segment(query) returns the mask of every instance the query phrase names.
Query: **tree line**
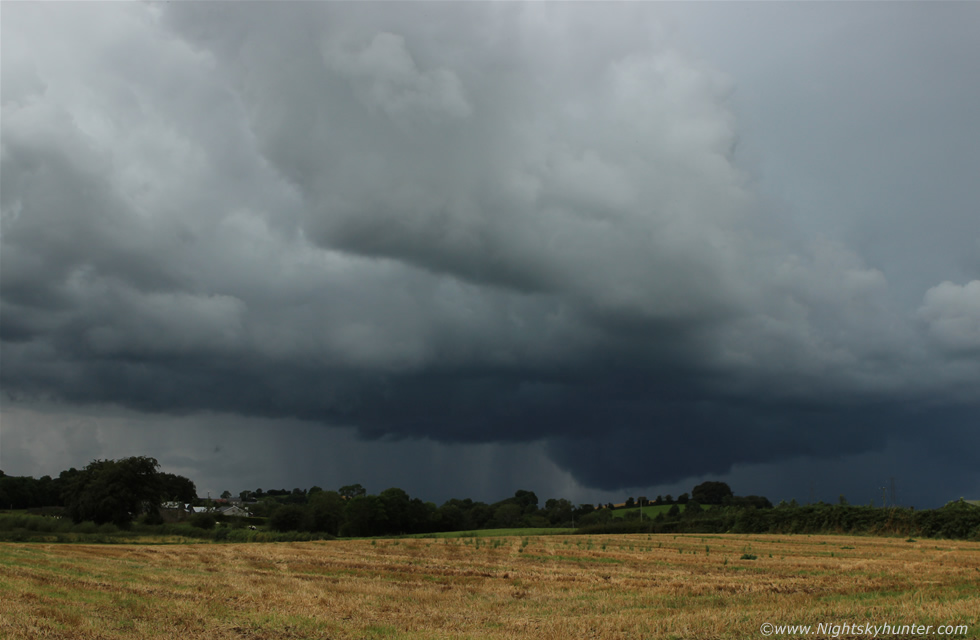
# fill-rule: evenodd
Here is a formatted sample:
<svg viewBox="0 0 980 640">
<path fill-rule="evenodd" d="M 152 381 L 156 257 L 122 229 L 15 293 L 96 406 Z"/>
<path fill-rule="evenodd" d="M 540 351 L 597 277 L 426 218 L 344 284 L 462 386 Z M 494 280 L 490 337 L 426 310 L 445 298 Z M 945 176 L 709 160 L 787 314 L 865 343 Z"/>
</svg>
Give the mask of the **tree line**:
<svg viewBox="0 0 980 640">
<path fill-rule="evenodd" d="M 307 491 L 291 492 L 287 495 L 267 495 L 256 503 L 248 505 L 253 514 L 267 516 L 269 528 L 278 531 L 323 532 L 341 536 L 366 536 L 412 534 L 446 531 L 460 531 L 496 528 L 531 527 L 535 528 L 573 526 L 574 520 L 596 509 L 592 504 L 574 505 L 566 499 L 548 499 L 542 507 L 534 491 L 518 490 L 512 497 L 490 504 L 470 499 L 451 499 L 440 505 L 412 497 L 403 489 L 392 487 L 372 496 L 360 485 L 349 485 L 334 491 L 313 487 Z"/>
<path fill-rule="evenodd" d="M 709 481 L 678 497 L 630 498 L 622 505 L 574 504 L 565 498 L 550 498 L 542 505 L 534 491 L 519 490 L 512 496 L 493 503 L 454 498 L 439 505 L 421 500 L 394 486 L 373 496 L 360 484 L 345 485 L 333 491 L 321 488 L 242 491 L 238 497 L 255 517 L 243 518 L 197 514 L 189 522 L 203 529 L 214 528 L 219 520 L 224 527 L 260 526 L 272 531 L 348 537 L 413 534 L 503 528 L 533 528 L 566 527 L 589 533 L 640 532 L 663 533 L 688 532 L 715 533 L 872 533 L 980 539 L 980 509 L 961 501 L 936 510 L 850 506 L 842 496 L 838 505 L 782 503 L 775 507 L 763 496 L 735 496 L 727 483 Z M 69 517 L 76 523 L 90 522 L 127 528 L 136 520 L 148 525 L 164 523 L 161 507 L 166 502 L 201 504 L 193 480 L 161 471 L 155 459 L 141 456 L 115 460 L 94 460 L 82 470 L 68 469 L 55 478 L 8 477 L 0 470 L 0 508 L 23 509 L 44 508 Z M 644 519 L 639 507 L 671 505 Z M 627 510 L 623 517 L 615 517 L 617 508 Z M 226 490 L 220 499 L 227 501 L 233 494 Z"/>
<path fill-rule="evenodd" d="M 197 500 L 196 485 L 189 478 L 159 471 L 159 464 L 154 458 L 139 456 L 116 460 L 94 460 L 82 470 L 71 468 L 61 472 L 57 478 L 46 475 L 38 479 L 27 476 L 8 476 L 0 470 L 0 509 L 29 509 L 51 507 L 64 507 L 75 522 L 92 521 L 98 524 L 111 523 L 123 526 L 138 516 L 153 512 L 162 501 L 177 501 L 191 503 Z"/>
<path fill-rule="evenodd" d="M 914 537 L 980 540 L 980 509 L 960 499 L 937 509 L 922 510 L 900 507 L 882 507 L 851 505 L 842 500 L 839 504 L 819 503 L 804 505 L 783 502 L 772 508 L 759 508 L 732 503 L 705 508 L 692 502 L 682 511 L 675 505 L 668 511 L 642 521 L 637 512 L 620 519 L 607 518 L 579 529 L 577 533 L 713 533 L 886 535 Z"/>
<path fill-rule="evenodd" d="M 413 497 L 396 486 L 371 496 L 361 484 L 350 484 L 331 491 L 315 486 L 309 489 L 245 490 L 237 495 L 253 515 L 272 530 L 323 533 L 336 536 L 365 536 L 475 530 L 491 528 L 534 528 L 586 526 L 603 522 L 615 505 L 574 504 L 565 498 L 550 498 L 542 505 L 537 495 L 531 490 L 518 490 L 511 497 L 492 503 L 456 498 L 439 505 Z M 56 479 L 46 475 L 40 478 L 7 476 L 0 470 L 0 508 L 21 509 L 58 507 L 76 523 L 87 521 L 126 527 L 138 517 L 150 524 L 162 522 L 161 505 L 166 502 L 201 504 L 194 482 L 187 478 L 162 471 L 154 458 L 139 456 L 115 460 L 94 460 L 84 468 L 64 470 Z M 725 483 L 705 482 L 679 497 L 676 503 L 731 503 L 737 499 Z M 671 496 L 650 501 L 629 499 L 625 504 L 676 504 Z M 214 527 L 216 517 L 198 517 L 194 522 L 205 528 Z M 232 493 L 226 490 L 221 495 L 222 502 L 231 499 Z"/>
</svg>

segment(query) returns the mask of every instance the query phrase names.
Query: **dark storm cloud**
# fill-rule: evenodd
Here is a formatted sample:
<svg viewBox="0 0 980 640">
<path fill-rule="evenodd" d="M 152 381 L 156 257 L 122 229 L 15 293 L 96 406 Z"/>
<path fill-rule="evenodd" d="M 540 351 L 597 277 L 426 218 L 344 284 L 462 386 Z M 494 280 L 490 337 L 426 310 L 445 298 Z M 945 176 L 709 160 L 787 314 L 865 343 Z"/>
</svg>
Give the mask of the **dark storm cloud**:
<svg viewBox="0 0 980 640">
<path fill-rule="evenodd" d="M 846 211 L 797 223 L 798 212 L 846 205 L 857 218 L 875 201 L 874 219 L 907 196 L 872 180 L 857 202 L 796 192 L 804 201 L 780 205 L 739 161 L 738 80 L 685 53 L 659 6 L 468 4 L 180 4 L 160 6 L 10 5 L 3 24 L 2 289 L 3 388 L 9 397 L 54 399 L 80 405 L 114 403 L 151 414 L 215 412 L 355 427 L 366 438 L 425 439 L 443 443 L 536 442 L 560 466 L 591 487 L 646 486 L 802 457 L 826 458 L 882 451 L 889 441 L 924 438 L 923 424 L 940 421 L 949 440 L 965 442 L 980 375 L 980 271 L 946 272 L 915 292 L 899 277 L 922 259 L 937 274 L 948 262 L 936 246 L 881 264 L 869 262 L 836 223 Z M 980 104 L 976 91 L 950 91 L 970 70 L 953 67 L 945 78 L 931 78 L 935 104 L 923 98 L 908 134 L 922 141 L 923 163 L 874 154 L 875 142 L 858 140 L 837 155 L 870 154 L 885 175 L 941 176 L 951 187 L 950 201 L 932 202 L 938 220 L 963 220 L 964 194 L 959 164 L 950 173 L 927 163 L 948 141 L 946 104 Z M 825 172 L 819 132 L 808 139 L 818 152 L 801 171 Z M 979 231 L 958 264 L 977 264 Z M 672 451 L 651 466 L 649 451 Z"/>
</svg>

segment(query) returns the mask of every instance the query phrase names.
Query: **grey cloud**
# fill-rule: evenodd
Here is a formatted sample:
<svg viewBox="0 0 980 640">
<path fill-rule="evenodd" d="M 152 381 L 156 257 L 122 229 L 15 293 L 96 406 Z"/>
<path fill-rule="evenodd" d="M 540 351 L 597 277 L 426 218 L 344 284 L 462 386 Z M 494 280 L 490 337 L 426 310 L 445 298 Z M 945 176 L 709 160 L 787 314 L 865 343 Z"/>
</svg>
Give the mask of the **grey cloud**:
<svg viewBox="0 0 980 640">
<path fill-rule="evenodd" d="M 922 304 L 918 311 L 919 318 L 925 322 L 928 335 L 939 347 L 953 354 L 968 357 L 975 357 L 980 354 L 980 280 L 975 280 L 961 286 L 947 281 L 927 290 Z"/>
<path fill-rule="evenodd" d="M 882 200 L 866 218 L 879 222 L 907 191 L 884 192 L 869 171 L 867 193 L 848 175 L 854 198 L 817 197 L 806 186 L 775 196 L 739 153 L 743 143 L 785 149 L 741 124 L 753 98 L 742 98 L 739 75 L 687 54 L 679 28 L 698 11 L 664 22 L 660 5 L 600 9 L 592 5 L 186 4 L 159 6 L 14 6 L 6 8 L 3 30 L 2 237 L 0 304 L 4 391 L 11 397 L 53 398 L 79 404 L 114 403 L 149 413 L 190 415 L 208 412 L 350 426 L 367 438 L 448 443 L 529 443 L 576 479 L 592 487 L 648 486 L 801 456 L 824 458 L 873 452 L 890 439 L 915 436 L 923 406 L 947 412 L 954 426 L 975 410 L 978 274 L 954 269 L 932 242 L 903 259 L 867 249 L 866 237 L 844 233 L 834 206 Z M 966 70 L 953 68 L 915 118 L 892 114 L 934 155 L 947 143 L 937 126 Z M 830 175 L 819 133 L 807 138 L 806 123 L 786 119 L 813 146 L 814 156 L 784 169 L 792 186 Z M 959 164 L 940 176 L 952 187 L 936 214 L 962 231 L 967 194 Z M 929 177 L 862 142 L 854 144 L 889 176 Z M 679 452 L 675 460 L 645 466 L 642 453 L 661 446 Z M 888 133 L 857 104 L 849 118 Z M 921 259 L 934 280 L 905 279 Z M 812 32 L 821 45 L 838 26 L 831 21 Z M 785 100 L 809 95 L 802 78 Z M 842 98 L 834 84 L 815 104 Z M 880 85 L 888 100 L 894 79 Z"/>
<path fill-rule="evenodd" d="M 418 110 L 436 116 L 442 115 L 460 118 L 468 117 L 472 110 L 456 74 L 446 69 L 420 71 L 405 47 L 404 37 L 383 32 L 376 34 L 367 46 L 350 51 L 340 43 L 328 41 L 323 43 L 322 53 L 326 65 L 352 80 L 356 96 L 368 110 L 382 109 L 387 116 L 395 118 Z"/>
</svg>

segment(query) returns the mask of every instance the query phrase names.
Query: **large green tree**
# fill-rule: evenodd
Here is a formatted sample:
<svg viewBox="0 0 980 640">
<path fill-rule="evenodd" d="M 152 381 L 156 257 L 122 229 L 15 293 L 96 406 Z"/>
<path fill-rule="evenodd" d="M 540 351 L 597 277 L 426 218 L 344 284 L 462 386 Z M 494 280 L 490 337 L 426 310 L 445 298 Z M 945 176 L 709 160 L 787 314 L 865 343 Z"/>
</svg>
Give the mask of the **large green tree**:
<svg viewBox="0 0 980 640">
<path fill-rule="evenodd" d="M 161 497 L 166 501 L 177 501 L 187 503 L 193 503 L 197 498 L 197 491 L 194 482 L 185 477 L 170 473 L 160 473 L 161 487 L 162 493 Z"/>
<path fill-rule="evenodd" d="M 559 499 L 552 498 L 547 500 L 545 504 L 545 514 L 548 519 L 550 524 L 554 526 L 561 526 L 572 521 L 573 517 L 573 504 L 568 500 L 563 498 Z"/>
<path fill-rule="evenodd" d="M 346 501 L 344 511 L 344 521 L 341 528 L 341 535 L 356 537 L 379 535 L 386 533 L 387 516 L 385 511 L 384 502 L 377 496 L 370 495 L 366 496 L 357 496 Z"/>
<path fill-rule="evenodd" d="M 338 534 L 343 519 L 344 509 L 344 500 L 338 492 L 321 490 L 316 492 L 311 491 L 308 507 L 311 515 L 311 526 L 314 531 L 328 532 L 334 535 Z"/>
<path fill-rule="evenodd" d="M 342 486 L 338 491 L 341 496 L 347 499 L 364 496 L 366 495 L 366 490 L 360 483 Z"/>
<path fill-rule="evenodd" d="M 733 498 L 733 492 L 727 483 L 716 481 L 706 481 L 694 487 L 691 493 L 691 498 L 702 504 L 719 505 L 728 502 Z"/>
<path fill-rule="evenodd" d="M 69 514 L 75 522 L 90 520 L 100 524 L 110 522 L 125 528 L 141 513 L 157 510 L 163 491 L 163 482 L 158 472 L 159 464 L 154 458 L 140 456 L 116 460 L 95 460 L 67 481 L 63 494 Z"/>
<path fill-rule="evenodd" d="M 410 511 L 411 505 L 411 500 L 407 492 L 399 488 L 389 488 L 381 493 L 379 497 L 383 503 L 388 531 L 392 533 L 402 534 L 414 532 L 414 524 L 412 520 Z"/>
<path fill-rule="evenodd" d="M 270 527 L 274 530 L 282 532 L 291 531 L 297 531 L 311 527 L 307 520 L 307 514 L 302 506 L 294 504 L 289 504 L 278 507 L 269 518 L 268 523 Z"/>
</svg>

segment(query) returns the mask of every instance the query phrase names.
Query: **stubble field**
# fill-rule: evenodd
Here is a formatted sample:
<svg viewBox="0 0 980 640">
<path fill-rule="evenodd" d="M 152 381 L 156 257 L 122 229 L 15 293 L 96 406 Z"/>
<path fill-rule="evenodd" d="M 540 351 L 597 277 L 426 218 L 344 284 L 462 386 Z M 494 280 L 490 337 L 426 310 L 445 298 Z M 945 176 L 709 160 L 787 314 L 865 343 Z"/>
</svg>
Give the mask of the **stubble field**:
<svg viewBox="0 0 980 640">
<path fill-rule="evenodd" d="M 761 625 L 819 624 L 968 625 L 947 637 L 972 638 L 980 634 L 980 543 L 972 542 L 831 536 L 645 535 L 621 536 L 566 536 L 369 540 L 266 544 L 130 545 L 0 544 L 0 637 L 13 639 L 56 638 L 88 639 L 393 638 L 480 638 L 607 639 L 662 638 L 709 639 L 762 638 Z M 866 634 L 850 635 L 837 631 L 837 637 L 873 637 Z M 937 634 L 886 637 L 941 637 Z M 809 637 L 834 637 L 814 631 Z M 772 637 L 801 637 L 777 632 Z"/>
</svg>

